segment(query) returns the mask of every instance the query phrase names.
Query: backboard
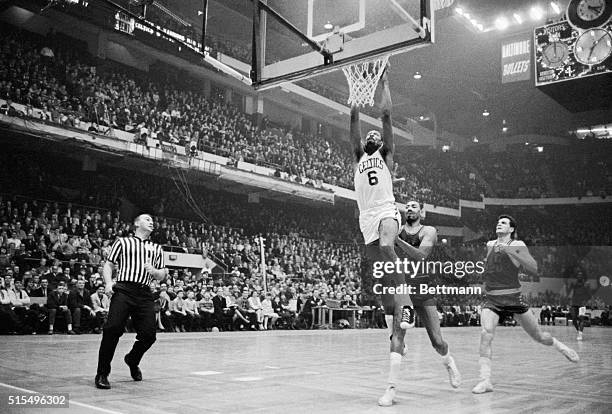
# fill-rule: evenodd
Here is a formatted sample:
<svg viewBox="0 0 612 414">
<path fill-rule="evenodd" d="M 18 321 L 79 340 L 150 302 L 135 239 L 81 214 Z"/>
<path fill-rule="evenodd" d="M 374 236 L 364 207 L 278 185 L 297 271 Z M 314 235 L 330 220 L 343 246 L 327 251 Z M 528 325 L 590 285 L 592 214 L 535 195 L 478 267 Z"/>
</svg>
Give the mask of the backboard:
<svg viewBox="0 0 612 414">
<path fill-rule="evenodd" d="M 399 53 L 411 49 L 428 45 L 434 41 L 433 10 L 440 0 L 253 0 L 253 53 L 251 79 L 255 87 L 261 90 L 269 88 L 285 82 L 298 80 L 335 70 L 347 65 L 385 55 Z"/>
</svg>

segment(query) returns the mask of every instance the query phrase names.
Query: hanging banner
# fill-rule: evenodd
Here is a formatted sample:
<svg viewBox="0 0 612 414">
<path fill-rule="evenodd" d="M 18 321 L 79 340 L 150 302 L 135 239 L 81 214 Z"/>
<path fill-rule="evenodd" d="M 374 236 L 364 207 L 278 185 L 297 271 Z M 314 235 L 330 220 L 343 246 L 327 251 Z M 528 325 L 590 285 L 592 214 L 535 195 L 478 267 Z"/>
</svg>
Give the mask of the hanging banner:
<svg viewBox="0 0 612 414">
<path fill-rule="evenodd" d="M 529 80 L 531 71 L 531 39 L 529 33 L 525 33 L 502 41 L 501 54 L 502 84 L 520 81 Z"/>
</svg>

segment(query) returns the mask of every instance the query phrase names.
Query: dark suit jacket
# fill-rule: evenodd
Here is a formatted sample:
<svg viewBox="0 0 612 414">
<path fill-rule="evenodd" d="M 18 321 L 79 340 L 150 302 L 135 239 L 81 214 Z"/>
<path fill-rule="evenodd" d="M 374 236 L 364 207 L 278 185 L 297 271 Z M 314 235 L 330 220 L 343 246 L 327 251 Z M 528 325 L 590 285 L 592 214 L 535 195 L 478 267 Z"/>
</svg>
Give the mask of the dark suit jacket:
<svg viewBox="0 0 612 414">
<path fill-rule="evenodd" d="M 224 307 L 225 308 L 227 308 L 227 303 L 226 298 L 218 295 L 216 295 L 212 298 L 214 309 L 214 313 L 217 314 L 223 314 Z"/>
<path fill-rule="evenodd" d="M 71 280 L 62 273 L 58 273 L 56 276 L 51 273 L 47 275 L 47 279 L 49 284 L 49 289 L 53 290 L 57 288 L 57 287 L 60 282 L 64 282 L 67 286 Z"/>
<path fill-rule="evenodd" d="M 44 293 L 43 292 L 42 287 L 37 289 L 35 289 L 31 292 L 30 296 L 33 297 L 47 297 L 48 295 L 52 290 L 49 286 L 48 286 L 46 290 L 46 294 Z"/>
<path fill-rule="evenodd" d="M 68 305 L 70 309 L 82 308 L 86 305 L 90 307 L 93 307 L 91 300 L 90 292 L 86 289 L 83 290 L 83 295 L 81 296 L 77 290 L 78 289 L 73 289 L 68 296 Z"/>
<path fill-rule="evenodd" d="M 58 309 L 60 305 L 61 306 L 68 306 L 68 294 L 64 292 L 61 296 L 57 291 L 53 291 L 48 294 L 47 305 L 48 309 Z"/>
</svg>

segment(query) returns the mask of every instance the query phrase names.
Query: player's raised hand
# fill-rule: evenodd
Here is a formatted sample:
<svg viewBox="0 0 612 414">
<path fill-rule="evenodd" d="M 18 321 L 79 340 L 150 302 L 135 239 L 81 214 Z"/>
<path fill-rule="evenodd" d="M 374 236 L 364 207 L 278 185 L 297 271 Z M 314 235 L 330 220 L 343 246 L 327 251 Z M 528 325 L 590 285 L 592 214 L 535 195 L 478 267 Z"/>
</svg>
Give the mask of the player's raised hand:
<svg viewBox="0 0 612 414">
<path fill-rule="evenodd" d="M 390 91 L 389 87 L 388 76 L 389 63 L 388 62 L 381 76 L 380 84 L 382 88 L 380 100 L 380 106 L 383 111 L 390 111 L 392 107 L 392 103 Z"/>
<path fill-rule="evenodd" d="M 386 64 L 382 74 L 380 80 L 383 85 L 386 84 L 388 84 L 388 74 L 390 66 L 390 64 L 388 61 L 387 64 Z"/>
</svg>

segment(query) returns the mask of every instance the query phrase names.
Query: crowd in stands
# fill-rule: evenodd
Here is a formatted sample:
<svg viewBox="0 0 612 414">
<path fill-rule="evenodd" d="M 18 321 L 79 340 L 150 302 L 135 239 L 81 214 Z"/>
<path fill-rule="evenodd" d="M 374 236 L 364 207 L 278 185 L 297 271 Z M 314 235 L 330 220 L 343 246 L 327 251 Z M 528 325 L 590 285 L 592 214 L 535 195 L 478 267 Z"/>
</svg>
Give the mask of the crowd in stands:
<svg viewBox="0 0 612 414">
<path fill-rule="evenodd" d="M 63 156 L 8 148 L 0 157 L 0 178 L 3 189 L 32 197 L 3 196 L 0 200 L 0 269 L 3 277 L 2 303 L 3 317 L 25 331 L 53 324 L 56 318 L 63 319 L 68 331 L 98 331 L 104 319 L 101 269 L 115 237 L 130 234 L 130 226 L 120 215 L 121 204 L 116 201 L 128 199 L 138 206 L 154 206 L 155 228 L 152 238 L 170 249 L 205 255 L 208 264 L 202 271 L 178 270 L 162 283 L 153 287 L 159 298 L 159 328 L 169 330 L 252 329 L 262 327 L 309 327 L 313 322 L 310 309 L 330 299 L 338 300 L 345 307 L 373 305 L 364 294 L 360 276 L 361 250 L 352 209 L 322 208 L 314 215 L 314 209 L 263 201 L 259 204 L 249 204 L 246 196 L 231 195 L 192 185 L 194 196 L 208 216 L 196 222 L 184 198 L 170 179 L 133 171 L 129 172 L 105 165 L 95 172 L 78 172 L 80 163 Z M 440 302 L 443 324 L 465 326 L 477 322 L 478 297 L 454 299 L 445 295 Z M 54 292 L 46 307 L 27 306 L 27 297 L 42 288 L 48 295 Z M 474 245 L 468 244 L 453 252 L 456 259 L 477 260 L 481 251 Z M 267 292 L 264 288 L 257 239 L 264 235 L 267 264 Z M 220 295 L 232 306 L 223 306 L 223 315 L 210 316 L 210 302 Z M 95 207 L 40 200 L 42 196 L 52 199 L 72 199 Z M 537 259 L 545 267 L 557 263 L 543 255 Z M 379 327 L 383 322 L 374 315 L 367 322 Z M 519 218 L 528 227 L 542 221 Z M 533 302 L 537 305 L 559 298 L 546 297 Z M 270 313 L 267 298 L 273 306 L 282 303 L 281 307 Z M 595 241 L 600 232 L 593 232 L 589 234 Z M 20 171 L 19 180 L 15 180 L 14 171 Z M 463 308 L 455 309 L 456 303 L 461 303 Z M 192 311 L 197 301 L 198 312 Z M 571 257 L 565 253 L 556 256 Z"/>
<path fill-rule="evenodd" d="M 159 297 L 159 328 L 169 330 L 250 329 L 311 325 L 311 308 L 331 299 L 347 307 L 368 305 L 360 279 L 361 239 L 352 207 L 316 208 L 265 202 L 249 204 L 245 195 L 232 195 L 199 187 L 191 196 L 206 216 L 194 212 L 169 169 L 165 178 L 109 167 L 90 173 L 79 171 L 80 163 L 60 156 L 11 149 L 0 154 L 0 181 L 2 191 L 27 197 L 1 196 L 0 205 L 0 257 L 2 318 L 22 330 L 37 330 L 41 323 L 52 326 L 57 318 L 64 320 L 68 332 L 81 330 L 83 321 L 95 332 L 104 321 L 104 296 L 100 289 L 100 269 L 115 237 L 130 234 L 130 225 L 118 211 L 128 202 L 151 210 L 156 215 L 153 239 L 173 250 L 202 254 L 210 259 L 211 265 L 203 274 L 184 269 L 153 288 Z M 87 54 L 86 46 L 57 34 L 45 38 L 8 27 L 0 29 L 0 98 L 8 101 L 0 110 L 7 115 L 34 116 L 34 108 L 42 109 L 42 119 L 74 129 L 88 123 L 147 135 L 158 140 L 187 146 L 196 141 L 198 149 L 275 168 L 279 176 L 352 188 L 352 156 L 348 144 L 314 134 L 306 134 L 265 120 L 260 124 L 221 97 L 197 92 L 191 79 L 165 71 L 147 73 L 97 60 Z M 519 154 L 445 153 L 430 149 L 398 149 L 394 173 L 399 202 L 415 197 L 430 204 L 457 207 L 459 198 L 478 199 L 492 188 L 496 196 L 532 197 L 612 194 L 608 149 L 577 155 L 571 149 Z M 521 237 L 530 245 L 612 245 L 611 208 L 602 206 L 517 209 Z M 444 298 L 442 317 L 446 324 L 471 325 L 477 298 L 469 302 L 466 309 L 452 309 L 452 298 Z M 484 237 L 493 230 L 496 209 L 474 215 L 465 214 L 465 223 Z M 562 274 L 568 263 L 547 257 L 546 251 L 539 259 L 546 274 Z M 258 243 L 258 236 L 266 238 L 267 290 L 263 285 Z M 536 307 L 544 303 L 563 304 L 563 298 L 552 295 L 530 299 Z M 27 301 L 42 289 L 48 299 L 44 309 Z M 14 102 L 26 105 L 26 112 L 20 115 L 10 104 Z M 476 249 L 468 244 L 460 254 L 477 255 Z M 220 41 L 215 45 L 225 51 L 232 43 Z M 554 254 L 575 260 L 579 254 Z"/>
<path fill-rule="evenodd" d="M 484 180 L 489 184 L 491 196 L 503 198 L 528 198 L 606 196 L 612 195 L 612 169 L 609 161 L 612 150 L 608 142 L 576 142 L 571 145 L 543 146 L 543 151 L 539 152 L 531 145 L 518 145 L 501 152 L 491 152 L 487 150 L 476 150 L 466 154 L 472 166 L 481 173 Z"/>
<path fill-rule="evenodd" d="M 197 91 L 196 82 L 184 76 L 164 70 L 146 73 L 96 60 L 89 56 L 85 47 L 75 47 L 73 40 L 57 34 L 44 38 L 7 27 L 0 44 L 0 97 L 9 101 L 5 111 L 10 113 L 11 101 L 27 105 L 26 112 L 33 113 L 33 108 L 40 108 L 45 120 L 75 128 L 84 123 L 130 131 L 166 142 L 187 146 L 195 143 L 199 150 L 219 154 L 237 161 L 246 161 L 275 168 L 278 176 L 321 187 L 323 182 L 352 189 L 352 157 L 347 143 L 325 138 L 317 134 L 307 134 L 265 122 L 258 124 L 248 115 L 218 96 L 207 97 Z M 484 192 L 499 196 L 537 197 L 573 194 L 594 195 L 609 194 L 612 186 L 609 164 L 608 151 L 593 151 L 594 159 L 584 156 L 575 162 L 573 150 L 566 150 L 561 159 L 556 159 L 557 153 L 521 154 L 509 157 L 504 153 L 483 155 L 479 152 L 444 153 L 431 149 L 398 150 L 398 164 L 395 170 L 397 194 L 401 202 L 412 196 L 435 205 L 458 207 L 458 198 L 479 199 Z M 50 52 L 41 53 L 44 47 Z"/>
</svg>

